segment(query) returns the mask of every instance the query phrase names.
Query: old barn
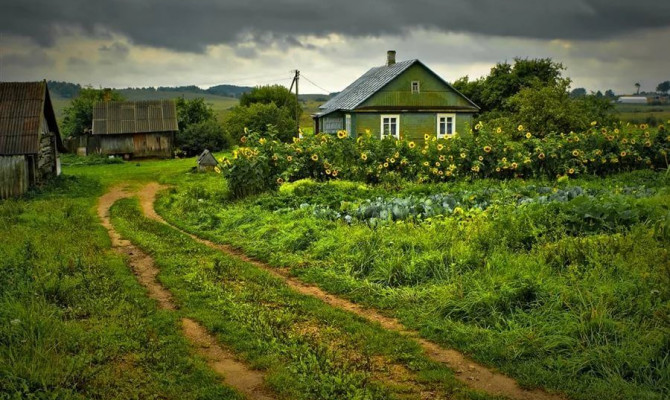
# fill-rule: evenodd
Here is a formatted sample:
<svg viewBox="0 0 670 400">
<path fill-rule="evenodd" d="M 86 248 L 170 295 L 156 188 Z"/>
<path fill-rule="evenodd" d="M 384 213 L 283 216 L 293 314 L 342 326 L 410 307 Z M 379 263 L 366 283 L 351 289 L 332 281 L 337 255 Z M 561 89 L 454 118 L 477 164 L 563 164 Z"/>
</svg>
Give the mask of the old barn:
<svg viewBox="0 0 670 400">
<path fill-rule="evenodd" d="M 63 150 L 61 139 L 46 81 L 40 82 L 0 82 L 0 198 L 6 198 L 23 194 L 32 186 L 41 184 L 60 173 L 59 151 Z"/>
<path fill-rule="evenodd" d="M 93 110 L 93 123 L 91 135 L 88 139 L 88 154 L 95 153 L 110 155 L 120 155 L 137 158 L 142 157 L 152 157 L 169 158 L 173 155 L 175 135 L 178 130 L 176 107 L 175 102 L 171 100 L 158 100 L 154 101 L 108 102 L 100 102 L 95 104 Z"/>
</svg>

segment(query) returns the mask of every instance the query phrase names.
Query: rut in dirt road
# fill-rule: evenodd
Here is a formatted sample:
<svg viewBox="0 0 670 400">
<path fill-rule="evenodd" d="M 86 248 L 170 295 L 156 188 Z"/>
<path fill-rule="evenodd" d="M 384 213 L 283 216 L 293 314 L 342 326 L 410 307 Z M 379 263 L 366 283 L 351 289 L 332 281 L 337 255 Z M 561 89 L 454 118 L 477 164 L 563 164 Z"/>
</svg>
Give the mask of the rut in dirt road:
<svg viewBox="0 0 670 400">
<path fill-rule="evenodd" d="M 529 390 L 521 388 L 514 379 L 479 364 L 456 350 L 445 348 L 436 343 L 420 337 L 418 332 L 408 329 L 397 319 L 385 316 L 374 310 L 359 305 L 350 301 L 328 293 L 316 286 L 305 283 L 289 275 L 287 270 L 272 267 L 265 263 L 250 258 L 240 251 L 229 246 L 215 243 L 192 234 L 170 224 L 157 214 L 154 207 L 157 192 L 167 187 L 154 183 L 150 183 L 141 189 L 139 193 L 142 209 L 147 217 L 168 225 L 199 242 L 229 255 L 250 263 L 285 281 L 288 286 L 300 293 L 318 298 L 331 306 L 351 312 L 368 320 L 379 323 L 385 329 L 396 331 L 416 340 L 432 360 L 445 364 L 455 371 L 456 378 L 472 389 L 479 390 L 492 395 L 502 395 L 513 399 L 526 400 L 536 399 L 543 400 L 566 400 L 565 396 L 549 393 L 540 389 Z"/>
<path fill-rule="evenodd" d="M 215 337 L 208 332 L 202 325 L 189 318 L 182 318 L 182 330 L 185 337 L 196 347 L 199 354 L 206 359 L 209 367 L 223 377 L 224 383 L 236 389 L 250 399 L 265 400 L 274 399 L 267 391 L 264 386 L 264 376 L 261 372 L 250 369 L 243 363 L 236 360 L 234 354 L 219 345 Z M 119 233 L 112 226 L 109 215 L 109 210 L 116 201 L 123 198 L 131 197 L 133 194 L 126 191 L 121 186 L 117 186 L 99 198 L 97 211 L 103 225 L 107 230 L 111 239 L 113 249 L 117 252 L 126 256 L 131 267 L 138 280 L 147 290 L 150 297 L 158 301 L 160 308 L 174 311 L 178 308 L 173 301 L 171 293 L 156 280 L 159 270 L 155 265 L 152 258 L 127 240 L 122 239 Z"/>
</svg>

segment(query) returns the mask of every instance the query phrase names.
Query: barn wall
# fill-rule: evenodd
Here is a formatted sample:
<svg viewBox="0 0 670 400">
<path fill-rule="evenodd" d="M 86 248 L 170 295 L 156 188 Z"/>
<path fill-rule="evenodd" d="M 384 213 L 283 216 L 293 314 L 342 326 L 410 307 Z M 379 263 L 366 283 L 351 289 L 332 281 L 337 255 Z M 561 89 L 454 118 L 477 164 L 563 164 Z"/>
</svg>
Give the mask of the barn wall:
<svg viewBox="0 0 670 400">
<path fill-rule="evenodd" d="M 54 133 L 49 131 L 48 123 L 44 117 L 40 128 L 39 147 L 39 152 L 37 155 L 37 174 L 36 178 L 37 182 L 42 182 L 56 175 L 56 161 L 57 157 L 56 142 L 56 138 Z"/>
<path fill-rule="evenodd" d="M 28 167 L 26 161 L 26 157 L 21 155 L 22 156 L 0 156 L 0 199 L 5 199 L 10 197 L 19 196 L 25 193 L 29 187 L 29 180 Z"/>
<path fill-rule="evenodd" d="M 94 154 L 119 155 L 128 154 L 135 158 L 150 157 L 171 158 L 173 153 L 174 145 L 174 134 L 171 132 L 163 133 L 143 133 L 120 135 L 94 135 L 89 137 L 88 148 L 88 154 Z"/>
</svg>

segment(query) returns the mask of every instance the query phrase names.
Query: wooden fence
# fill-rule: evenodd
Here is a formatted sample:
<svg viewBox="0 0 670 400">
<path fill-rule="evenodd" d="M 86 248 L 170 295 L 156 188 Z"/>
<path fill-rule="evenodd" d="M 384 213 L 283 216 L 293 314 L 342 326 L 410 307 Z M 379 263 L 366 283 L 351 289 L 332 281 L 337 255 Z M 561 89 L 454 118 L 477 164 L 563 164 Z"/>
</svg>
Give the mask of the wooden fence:
<svg viewBox="0 0 670 400">
<path fill-rule="evenodd" d="M 25 193 L 29 187 L 29 173 L 25 157 L 26 156 L 0 156 L 0 199 L 5 199 L 10 197 L 19 196 Z"/>
</svg>

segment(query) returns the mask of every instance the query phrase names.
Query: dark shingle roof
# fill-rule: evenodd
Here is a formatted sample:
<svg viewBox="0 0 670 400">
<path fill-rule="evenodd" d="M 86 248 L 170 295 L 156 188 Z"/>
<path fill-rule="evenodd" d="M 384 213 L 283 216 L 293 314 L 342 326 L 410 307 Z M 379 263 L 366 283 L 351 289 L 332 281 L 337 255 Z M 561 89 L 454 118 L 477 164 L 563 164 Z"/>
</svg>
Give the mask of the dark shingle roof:
<svg viewBox="0 0 670 400">
<path fill-rule="evenodd" d="M 156 100 L 154 101 L 116 102 L 101 102 L 94 104 L 92 135 L 146 133 L 178 131 L 176 107 L 175 102 L 171 100 Z"/>
<path fill-rule="evenodd" d="M 59 132 L 48 91 L 47 85 L 45 81 L 39 82 L 0 82 L 0 155 L 34 154 L 39 152 L 39 132 L 43 113 L 51 131 L 56 133 L 58 146 L 62 148 Z"/>
<path fill-rule="evenodd" d="M 353 110 L 397 77 L 414 64 L 418 64 L 422 66 L 452 89 L 456 93 L 461 96 L 471 104 L 473 110 L 479 110 L 478 106 L 445 81 L 417 59 L 398 62 L 390 66 L 384 65 L 384 66 L 372 68 L 334 97 L 320 107 L 320 112 L 315 115 L 322 116 L 339 110 L 348 111 Z"/>
<path fill-rule="evenodd" d="M 339 110 L 351 110 L 355 108 L 398 76 L 418 60 L 406 60 L 390 66 L 384 65 L 384 66 L 372 68 L 334 97 L 320 107 L 321 111 L 317 115 L 324 115 Z"/>
</svg>

